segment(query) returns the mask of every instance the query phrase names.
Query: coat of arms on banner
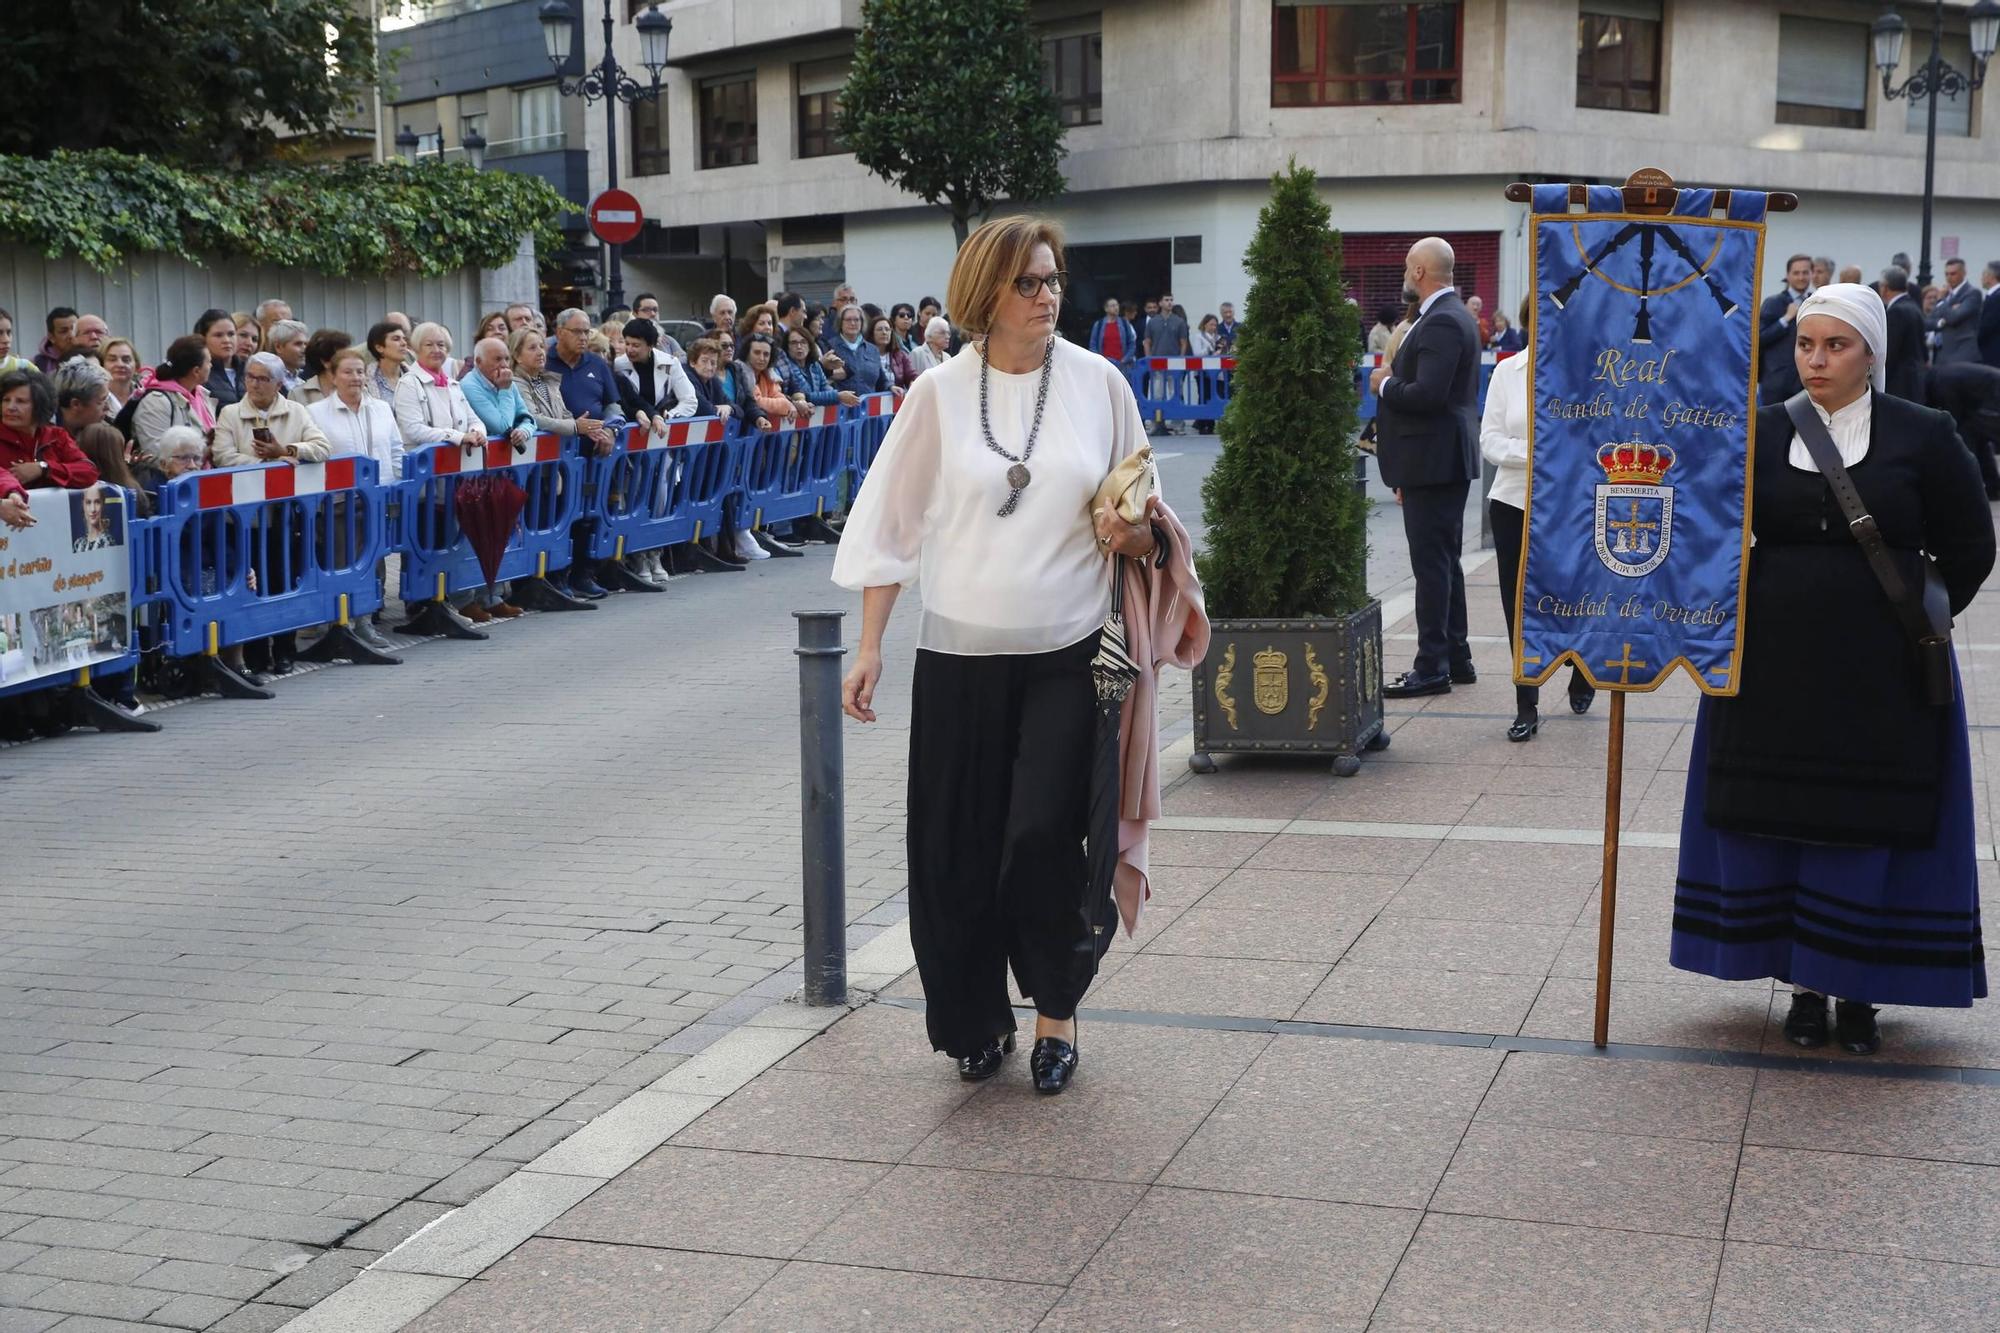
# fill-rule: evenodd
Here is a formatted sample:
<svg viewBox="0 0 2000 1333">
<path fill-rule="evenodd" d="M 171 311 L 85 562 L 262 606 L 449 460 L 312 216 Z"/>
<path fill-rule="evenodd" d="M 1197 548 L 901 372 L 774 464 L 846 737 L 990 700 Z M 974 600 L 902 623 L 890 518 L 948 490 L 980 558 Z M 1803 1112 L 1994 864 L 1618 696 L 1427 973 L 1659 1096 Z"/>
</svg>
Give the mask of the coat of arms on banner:
<svg viewBox="0 0 2000 1333">
<path fill-rule="evenodd" d="M 1625 577 L 1641 577 L 1660 567 L 1670 551 L 1674 507 L 1673 488 L 1660 483 L 1675 461 L 1674 450 L 1663 444 L 1620 442 L 1603 444 L 1596 456 L 1609 481 L 1595 487 L 1594 531 L 1596 552 L 1602 564 L 1613 573 Z"/>
</svg>

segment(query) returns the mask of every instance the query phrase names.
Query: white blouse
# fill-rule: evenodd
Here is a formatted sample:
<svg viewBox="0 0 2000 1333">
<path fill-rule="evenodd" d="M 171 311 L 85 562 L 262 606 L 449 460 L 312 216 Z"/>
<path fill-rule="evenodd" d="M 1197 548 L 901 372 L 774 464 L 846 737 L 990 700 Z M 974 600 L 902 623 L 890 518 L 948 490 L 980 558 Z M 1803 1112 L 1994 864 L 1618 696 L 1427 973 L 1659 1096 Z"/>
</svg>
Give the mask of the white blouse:
<svg viewBox="0 0 2000 1333">
<path fill-rule="evenodd" d="M 978 410 L 982 358 L 974 345 L 912 382 L 842 532 L 832 575 L 846 589 L 916 584 L 923 603 L 919 647 L 960 656 L 1049 652 L 1079 642 L 1100 627 L 1109 606 L 1109 563 L 1097 547 L 1090 505 L 1109 470 L 1146 439 L 1133 391 L 1114 363 L 1057 338 L 1042 428 L 1027 466 L 1032 477 L 1011 516 L 997 516 L 1011 491 L 1005 479 L 1011 463 L 986 447 Z M 989 414 L 994 440 L 1019 458 L 1033 420 L 1040 369 L 1023 375 L 990 371 Z"/>
<path fill-rule="evenodd" d="M 1495 478 L 1487 497 L 1489 501 L 1525 510 L 1527 489 L 1529 407 L 1527 373 L 1529 356 L 1523 351 L 1498 362 L 1491 375 L 1481 422 L 1479 442 L 1484 459 L 1496 466 Z"/>
<path fill-rule="evenodd" d="M 1827 427 L 1843 466 L 1852 467 L 1862 460 L 1868 452 L 1872 425 L 1872 392 L 1864 392 L 1859 398 L 1830 414 L 1812 402 L 1812 409 Z M 1808 472 L 1819 472 L 1804 441 L 1795 431 L 1790 442 L 1787 460 L 1790 466 Z"/>
<path fill-rule="evenodd" d="M 351 408 L 337 395 L 323 397 L 308 409 L 331 444 L 330 457 L 356 455 L 372 459 L 378 463 L 378 480 L 384 484 L 400 479 L 402 460 L 405 452 L 402 435 L 389 405 L 364 391 L 359 412 Z"/>
</svg>

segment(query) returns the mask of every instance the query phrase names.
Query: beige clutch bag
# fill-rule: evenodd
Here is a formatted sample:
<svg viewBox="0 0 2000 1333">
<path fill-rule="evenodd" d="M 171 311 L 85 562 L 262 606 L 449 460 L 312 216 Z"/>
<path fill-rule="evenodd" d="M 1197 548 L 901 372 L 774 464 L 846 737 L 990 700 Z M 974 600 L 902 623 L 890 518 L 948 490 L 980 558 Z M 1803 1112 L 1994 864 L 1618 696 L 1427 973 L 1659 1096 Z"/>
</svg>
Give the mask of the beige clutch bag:
<svg viewBox="0 0 2000 1333">
<path fill-rule="evenodd" d="M 1158 477 L 1152 447 L 1148 444 L 1142 444 L 1114 467 L 1100 486 L 1091 509 L 1111 507 L 1128 523 L 1138 524 L 1147 522 L 1147 504 L 1158 493 Z"/>
</svg>

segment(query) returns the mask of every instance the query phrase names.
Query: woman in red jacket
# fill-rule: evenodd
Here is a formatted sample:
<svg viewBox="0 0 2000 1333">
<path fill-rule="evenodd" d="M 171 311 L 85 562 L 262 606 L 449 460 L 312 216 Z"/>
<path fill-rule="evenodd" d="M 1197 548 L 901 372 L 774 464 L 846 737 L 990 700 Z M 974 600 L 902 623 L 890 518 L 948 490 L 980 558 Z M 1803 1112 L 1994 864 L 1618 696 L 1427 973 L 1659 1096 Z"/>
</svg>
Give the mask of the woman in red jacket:
<svg viewBox="0 0 2000 1333">
<path fill-rule="evenodd" d="M 100 479 L 97 470 L 66 431 L 52 424 L 56 399 L 48 378 L 32 370 L 15 370 L 0 377 L 0 502 L 6 503 L 11 514 L 30 489 L 50 487 L 76 489 L 90 486 Z"/>
</svg>

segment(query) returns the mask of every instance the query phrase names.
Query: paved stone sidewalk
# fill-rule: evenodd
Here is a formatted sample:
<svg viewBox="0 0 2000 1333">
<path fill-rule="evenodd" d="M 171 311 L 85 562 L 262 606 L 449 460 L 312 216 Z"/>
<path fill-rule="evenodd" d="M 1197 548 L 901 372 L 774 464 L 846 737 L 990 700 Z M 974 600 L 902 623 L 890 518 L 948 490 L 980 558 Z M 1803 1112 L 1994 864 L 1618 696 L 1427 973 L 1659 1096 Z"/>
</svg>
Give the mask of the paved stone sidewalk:
<svg viewBox="0 0 2000 1333">
<path fill-rule="evenodd" d="M 1511 703 L 1490 564 L 1472 576 L 1481 683 L 1394 713 L 1395 745 L 1345 782 L 1313 766 L 1233 762 L 1170 793 L 1171 825 L 1154 836 L 1158 894 L 1137 939 L 1115 948 L 1081 1018 L 1082 1073 L 1064 1098 L 1034 1098 L 1019 1054 L 993 1083 L 971 1089 L 926 1047 L 913 975 L 821 1033 L 795 1029 L 710 1092 L 625 1143 L 632 1167 L 499 1221 L 476 1258 L 421 1238 L 381 1264 L 365 1328 L 460 1333 L 507 1329 L 1043 1328 L 1964 1329 L 2000 1326 L 2000 1010 L 1885 1012 L 1882 1055 L 1804 1059 L 1777 1034 L 1784 1001 L 1769 982 L 1715 983 L 1665 966 L 1673 849 L 1694 698 L 1685 688 L 1631 701 L 1612 1050 L 1590 1050 L 1605 711 L 1552 718 L 1534 744 L 1504 743 Z M 1991 843 L 1986 751 L 2000 604 L 1989 597 L 1961 623 L 1984 839 Z"/>
</svg>

